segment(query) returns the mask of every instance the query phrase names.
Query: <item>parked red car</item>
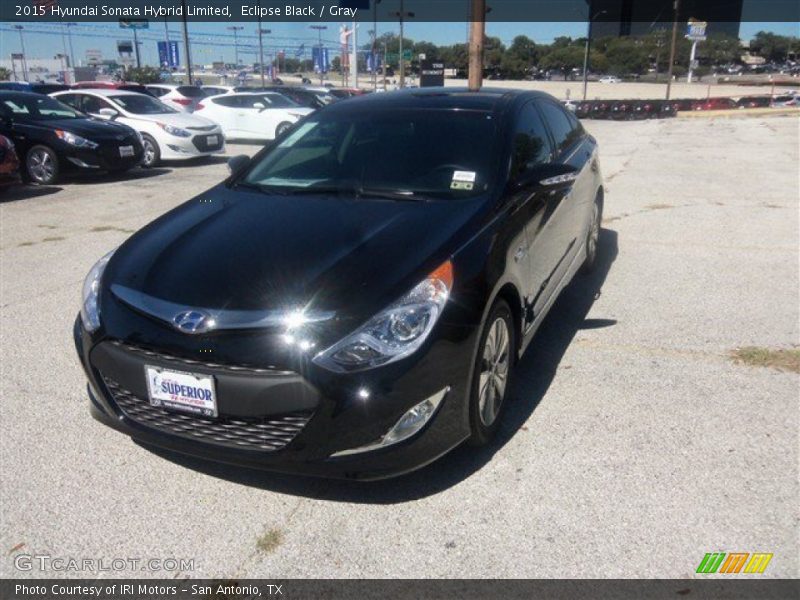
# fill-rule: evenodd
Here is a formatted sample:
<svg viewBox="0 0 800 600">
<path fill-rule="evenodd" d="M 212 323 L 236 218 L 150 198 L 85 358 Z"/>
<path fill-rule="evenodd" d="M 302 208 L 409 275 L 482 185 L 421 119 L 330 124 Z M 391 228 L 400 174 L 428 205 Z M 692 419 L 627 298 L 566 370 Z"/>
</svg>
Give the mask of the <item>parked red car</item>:
<svg viewBox="0 0 800 600">
<path fill-rule="evenodd" d="M 20 178 L 19 169 L 19 161 L 15 149 L 14 143 L 6 136 L 0 135 L 0 194 L 13 184 L 19 182 Z"/>
<path fill-rule="evenodd" d="M 725 97 L 716 97 L 714 98 L 709 98 L 704 101 L 700 101 L 694 106 L 694 110 L 727 110 L 739 108 L 736 102 L 731 98 Z"/>
</svg>

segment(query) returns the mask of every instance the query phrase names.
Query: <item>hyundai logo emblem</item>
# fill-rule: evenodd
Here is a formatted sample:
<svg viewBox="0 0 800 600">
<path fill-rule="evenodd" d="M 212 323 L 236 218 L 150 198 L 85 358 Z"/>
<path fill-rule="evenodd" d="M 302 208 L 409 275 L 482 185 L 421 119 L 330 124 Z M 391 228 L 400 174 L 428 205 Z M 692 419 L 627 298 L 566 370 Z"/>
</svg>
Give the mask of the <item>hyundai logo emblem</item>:
<svg viewBox="0 0 800 600">
<path fill-rule="evenodd" d="M 207 313 L 197 310 L 188 310 L 178 313 L 172 320 L 174 326 L 181 331 L 187 333 L 202 333 L 211 329 L 216 325 L 216 321 Z"/>
</svg>

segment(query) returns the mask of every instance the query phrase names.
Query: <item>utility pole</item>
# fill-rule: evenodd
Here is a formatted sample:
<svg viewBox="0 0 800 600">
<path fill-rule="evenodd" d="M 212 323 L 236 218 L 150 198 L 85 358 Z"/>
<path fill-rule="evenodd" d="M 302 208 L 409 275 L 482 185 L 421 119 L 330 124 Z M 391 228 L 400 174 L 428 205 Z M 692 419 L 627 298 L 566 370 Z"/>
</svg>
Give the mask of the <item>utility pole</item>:
<svg viewBox="0 0 800 600">
<path fill-rule="evenodd" d="M 141 67 L 140 58 L 140 52 L 137 32 L 137 28 L 133 26 L 134 41 L 134 45 L 137 69 Z"/>
<path fill-rule="evenodd" d="M 238 31 L 245 29 L 243 26 L 228 26 L 226 29 L 233 31 L 234 40 L 235 56 L 235 63 L 238 70 L 239 64 L 238 41 Z"/>
<path fill-rule="evenodd" d="M 310 28 L 318 31 L 319 39 L 319 45 L 318 43 L 319 52 L 318 57 L 319 63 L 320 81 L 320 85 L 324 85 L 323 60 L 322 30 L 327 30 L 327 26 L 311 25 Z"/>
<path fill-rule="evenodd" d="M 486 5 L 485 0 L 471 0 L 471 9 L 472 13 L 471 18 L 469 52 L 469 91 L 478 91 L 482 88 L 483 74 L 483 62 L 486 14 Z"/>
<path fill-rule="evenodd" d="M 383 42 L 383 55 L 382 59 L 383 69 L 383 91 L 386 92 L 387 90 L 387 81 L 386 70 L 387 58 L 386 60 L 387 54 L 388 46 L 387 42 Z"/>
<path fill-rule="evenodd" d="M 583 70 L 583 100 L 587 100 L 588 86 L 588 73 L 590 50 L 592 31 L 592 27 L 594 20 L 601 15 L 607 13 L 606 9 L 598 12 L 593 17 L 590 13 L 589 16 L 587 30 L 587 35 L 585 47 Z"/>
<path fill-rule="evenodd" d="M 27 60 L 25 50 L 23 34 L 23 26 L 19 25 L 14 25 L 14 28 L 19 31 L 20 45 L 21 43 L 22 60 L 23 80 L 27 82 L 28 80 L 28 75 Z"/>
<path fill-rule="evenodd" d="M 672 37 L 669 63 L 668 68 L 667 79 L 666 100 L 670 99 L 673 70 L 673 66 L 675 59 L 677 39 L 678 20 L 679 16 L 680 0 L 674 0 L 673 6 L 674 10 Z"/>
<path fill-rule="evenodd" d="M 71 27 L 75 26 L 78 24 L 70 22 L 64 23 L 67 30 L 67 37 L 69 45 L 70 67 L 73 68 L 76 66 L 74 57 L 74 53 L 71 34 Z"/>
<path fill-rule="evenodd" d="M 413 18 L 416 14 L 412 12 L 406 12 L 404 9 L 404 0 L 400 0 L 400 10 L 394 14 L 399 17 L 400 38 L 399 41 L 399 86 L 401 89 L 405 87 L 405 63 L 403 55 L 404 50 L 403 46 L 404 28 L 404 18 Z"/>
<path fill-rule="evenodd" d="M 188 30 L 187 13 L 186 0 L 181 0 L 183 18 L 182 16 L 183 26 L 183 38 L 185 49 L 186 71 L 187 71 L 188 85 L 193 85 L 192 71 L 190 50 Z"/>
</svg>

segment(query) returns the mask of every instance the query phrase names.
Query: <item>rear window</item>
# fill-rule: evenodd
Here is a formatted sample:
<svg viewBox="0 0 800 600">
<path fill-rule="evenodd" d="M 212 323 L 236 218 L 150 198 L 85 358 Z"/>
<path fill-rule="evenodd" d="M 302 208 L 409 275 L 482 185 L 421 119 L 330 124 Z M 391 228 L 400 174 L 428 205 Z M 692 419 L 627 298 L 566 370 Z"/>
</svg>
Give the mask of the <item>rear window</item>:
<svg viewBox="0 0 800 600">
<path fill-rule="evenodd" d="M 187 97 L 192 98 L 202 98 L 206 97 L 206 93 L 200 88 L 193 86 L 180 86 L 175 90 L 179 93 Z"/>
</svg>

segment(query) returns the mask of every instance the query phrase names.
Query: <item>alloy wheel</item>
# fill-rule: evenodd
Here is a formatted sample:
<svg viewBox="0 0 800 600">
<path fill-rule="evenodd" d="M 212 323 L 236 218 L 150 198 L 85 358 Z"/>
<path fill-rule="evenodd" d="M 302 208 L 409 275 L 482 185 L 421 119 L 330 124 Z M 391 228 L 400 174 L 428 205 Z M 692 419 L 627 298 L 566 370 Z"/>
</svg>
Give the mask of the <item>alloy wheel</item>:
<svg viewBox="0 0 800 600">
<path fill-rule="evenodd" d="M 509 373 L 510 351 L 510 338 L 507 321 L 499 316 L 493 323 L 485 340 L 481 364 L 481 372 L 479 378 L 479 413 L 482 423 L 488 427 L 493 424 L 499 413 L 504 397 Z"/>
<path fill-rule="evenodd" d="M 587 242 L 587 256 L 588 262 L 592 262 L 596 259 L 600 230 L 600 212 L 598 204 L 595 202 L 593 206 L 593 211 L 591 224 Z"/>
<path fill-rule="evenodd" d="M 51 155 L 46 151 L 42 149 L 38 149 L 31 152 L 28 157 L 27 164 L 28 172 L 33 180 L 40 183 L 45 183 L 51 181 L 55 172 L 55 166 Z"/>
<path fill-rule="evenodd" d="M 144 154 L 142 162 L 144 166 L 148 166 L 152 165 L 155 159 L 156 154 L 156 150 L 153 143 L 149 140 L 145 139 L 143 144 L 144 150 Z"/>
</svg>

